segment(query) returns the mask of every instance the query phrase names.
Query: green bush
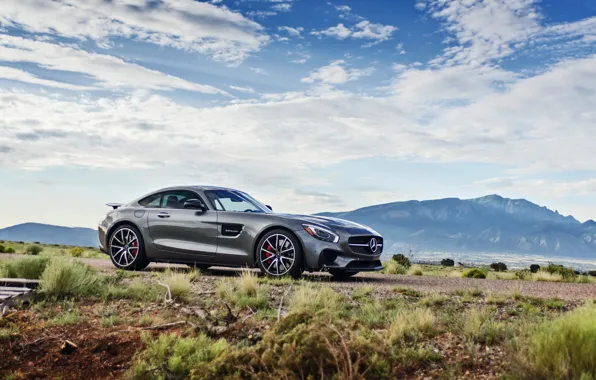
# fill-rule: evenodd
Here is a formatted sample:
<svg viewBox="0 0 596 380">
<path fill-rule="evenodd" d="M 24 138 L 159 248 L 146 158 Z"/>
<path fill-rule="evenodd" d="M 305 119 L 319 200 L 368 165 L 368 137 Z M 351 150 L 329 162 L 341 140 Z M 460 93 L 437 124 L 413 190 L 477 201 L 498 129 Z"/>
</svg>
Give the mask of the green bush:
<svg viewBox="0 0 596 380">
<path fill-rule="evenodd" d="M 0 244 L 0 253 L 5 253 L 5 248 L 6 250 L 5 246 Z"/>
<path fill-rule="evenodd" d="M 516 378 L 575 379 L 594 379 L 596 375 L 596 306 L 587 306 L 575 310 L 564 315 L 555 320 L 546 322 L 538 326 L 535 331 L 519 344 L 518 353 L 515 357 L 517 362 L 513 367 L 511 377 Z"/>
<path fill-rule="evenodd" d="M 440 264 L 443 266 L 452 267 L 456 264 L 455 263 L 454 260 L 450 259 L 442 259 Z"/>
<path fill-rule="evenodd" d="M 4 253 L 8 253 L 11 254 L 15 253 L 15 249 L 11 247 L 7 247 L 4 249 Z"/>
<path fill-rule="evenodd" d="M 101 294 L 104 289 L 104 284 L 103 277 L 98 274 L 96 270 L 89 266 L 78 261 L 72 261 L 61 258 L 53 258 L 48 265 L 41 277 L 41 285 L 40 290 L 47 295 L 58 297 L 74 296 L 97 295 Z"/>
<path fill-rule="evenodd" d="M 47 257 L 23 257 L 21 258 L 7 261 L 1 264 L 0 269 L 0 277 L 13 278 L 39 279 L 46 268 L 49 260 Z"/>
<path fill-rule="evenodd" d="M 402 254 L 394 254 L 392 257 L 393 260 L 399 264 L 407 268 L 409 268 L 411 265 L 411 259 Z"/>
<path fill-rule="evenodd" d="M 82 256 L 84 252 L 84 249 L 80 247 L 74 247 L 69 250 L 69 252 L 70 256 L 74 257 L 78 257 L 77 258 Z"/>
<path fill-rule="evenodd" d="M 531 273 L 537 273 L 540 269 L 541 268 L 540 265 L 536 264 L 532 264 L 531 266 L 530 264 L 530 269 Z"/>
<path fill-rule="evenodd" d="M 229 349 L 228 343 L 223 339 L 214 342 L 210 338 L 203 334 L 195 338 L 191 337 L 183 338 L 176 334 L 162 334 L 156 340 L 149 334 L 143 334 L 142 338 L 147 348 L 136 356 L 136 360 L 128 373 L 128 377 L 134 379 L 180 379 L 189 378 L 192 369 L 203 363 L 208 363 Z"/>
<path fill-rule="evenodd" d="M 390 260 L 386 262 L 385 261 L 384 266 L 383 273 L 388 274 L 398 274 L 402 275 L 407 273 L 408 269 L 408 268 L 400 264 L 393 260 Z"/>
<path fill-rule="evenodd" d="M 26 254 L 30 255 L 35 256 L 42 252 L 43 250 L 43 248 L 41 246 L 37 245 L 30 245 L 32 246 L 28 246 L 26 250 Z"/>
<path fill-rule="evenodd" d="M 497 263 L 492 263 L 490 266 L 490 268 L 497 272 L 502 272 L 507 271 L 507 265 L 501 262 L 495 262 Z"/>
<path fill-rule="evenodd" d="M 532 273 L 530 270 L 524 269 L 525 270 L 520 270 L 515 273 L 517 277 L 521 280 L 530 280 L 532 277 Z"/>
<path fill-rule="evenodd" d="M 549 263 L 549 265 L 545 267 L 541 268 L 541 270 L 545 271 L 551 274 L 558 274 L 562 276 L 565 281 L 573 280 L 576 276 L 576 275 L 575 271 L 571 268 L 564 267 L 563 265 L 553 264 L 555 263 Z"/>
<path fill-rule="evenodd" d="M 462 275 L 462 277 L 467 278 L 474 278 L 485 279 L 486 277 L 486 273 L 480 269 L 476 268 L 474 268 L 464 272 Z"/>
</svg>

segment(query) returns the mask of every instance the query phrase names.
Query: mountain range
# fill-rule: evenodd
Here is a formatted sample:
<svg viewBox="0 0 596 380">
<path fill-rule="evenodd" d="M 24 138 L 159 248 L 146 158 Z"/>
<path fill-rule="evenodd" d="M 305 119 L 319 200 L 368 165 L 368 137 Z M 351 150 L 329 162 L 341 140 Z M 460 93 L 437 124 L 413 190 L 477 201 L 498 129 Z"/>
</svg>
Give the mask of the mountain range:
<svg viewBox="0 0 596 380">
<path fill-rule="evenodd" d="M 89 228 L 75 227 L 66 227 L 36 223 L 25 223 L 1 229 L 0 230 L 0 240 L 31 242 L 38 242 L 46 244 L 54 244 L 82 246 L 98 247 L 98 242 L 97 231 Z"/>
<path fill-rule="evenodd" d="M 385 237 L 386 247 L 385 252 L 409 250 L 420 251 L 463 252 L 486 252 L 539 254 L 547 256 L 563 256 L 587 259 L 596 259 L 596 223 L 592 220 L 582 223 L 571 216 L 564 216 L 555 211 L 542 207 L 524 199 L 514 199 L 504 198 L 498 195 L 491 195 L 483 197 L 470 199 L 449 198 L 436 200 L 395 202 L 367 207 L 347 212 L 320 213 L 319 215 L 345 219 L 371 226 Z"/>
<path fill-rule="evenodd" d="M 482 252 L 536 254 L 547 256 L 563 256 L 585 259 L 596 259 L 596 223 L 592 220 L 582 223 L 571 216 L 566 216 L 523 199 L 508 199 L 495 194 L 479 198 L 469 199 L 448 198 L 435 200 L 395 202 L 366 207 L 346 212 L 325 212 L 317 215 L 341 218 L 371 226 L 385 237 L 385 253 L 408 251 L 421 252 Z M 25 223 L 0 230 L 0 240 L 5 240 L 88 246 L 97 246 L 97 231 L 87 228 L 73 228 L 34 223 Z"/>
</svg>

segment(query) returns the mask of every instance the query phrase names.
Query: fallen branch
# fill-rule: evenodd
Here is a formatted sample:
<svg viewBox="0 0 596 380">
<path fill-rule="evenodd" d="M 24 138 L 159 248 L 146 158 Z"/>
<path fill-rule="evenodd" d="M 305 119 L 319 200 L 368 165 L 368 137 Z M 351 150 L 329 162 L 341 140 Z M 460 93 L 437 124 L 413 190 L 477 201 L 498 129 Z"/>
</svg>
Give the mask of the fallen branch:
<svg viewBox="0 0 596 380">
<path fill-rule="evenodd" d="M 280 303 L 278 309 L 277 320 L 279 321 L 281 317 L 281 313 L 285 296 L 290 292 L 291 288 L 291 286 L 281 298 Z"/>
<path fill-rule="evenodd" d="M 172 297 L 169 285 L 159 282 L 158 283 L 159 285 L 164 286 L 167 290 L 167 292 L 165 296 L 165 301 L 168 302 L 172 302 Z"/>
<path fill-rule="evenodd" d="M 178 322 L 173 322 L 159 325 L 141 328 L 141 330 L 154 330 L 165 329 L 182 325 L 187 324 L 187 321 L 176 321 Z"/>
</svg>

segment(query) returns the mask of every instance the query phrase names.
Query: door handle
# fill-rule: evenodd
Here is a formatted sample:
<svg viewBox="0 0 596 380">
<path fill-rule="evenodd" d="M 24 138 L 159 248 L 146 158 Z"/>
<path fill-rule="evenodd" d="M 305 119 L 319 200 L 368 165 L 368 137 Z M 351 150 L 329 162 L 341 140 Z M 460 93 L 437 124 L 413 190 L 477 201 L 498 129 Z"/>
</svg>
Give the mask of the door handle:
<svg viewBox="0 0 596 380">
<path fill-rule="evenodd" d="M 170 216 L 171 215 L 165 212 L 161 212 L 156 215 L 160 218 L 169 218 Z"/>
</svg>

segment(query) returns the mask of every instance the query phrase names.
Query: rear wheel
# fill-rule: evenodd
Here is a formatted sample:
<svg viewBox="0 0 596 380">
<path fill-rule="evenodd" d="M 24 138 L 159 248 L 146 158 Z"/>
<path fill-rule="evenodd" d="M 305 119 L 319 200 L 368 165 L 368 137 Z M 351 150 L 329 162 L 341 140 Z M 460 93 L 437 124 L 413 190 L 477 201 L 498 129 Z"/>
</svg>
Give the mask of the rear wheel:
<svg viewBox="0 0 596 380">
<path fill-rule="evenodd" d="M 286 230 L 281 229 L 277 229 L 269 232 L 261 238 L 257 246 L 256 258 L 258 266 L 263 274 L 274 277 L 279 277 L 288 275 L 296 279 L 301 277 L 303 269 L 303 254 L 301 246 L 295 235 Z"/>
<path fill-rule="evenodd" d="M 349 278 L 359 273 L 360 272 L 351 272 L 341 271 L 329 270 L 329 272 L 334 278 L 339 279 L 344 279 Z"/>
<path fill-rule="evenodd" d="M 131 225 L 122 225 L 115 230 L 111 235 L 109 241 L 109 250 L 111 261 L 116 267 L 127 270 L 141 270 L 147 267 L 150 262 L 146 257 L 144 243 L 141 233 L 137 228 Z"/>
</svg>

